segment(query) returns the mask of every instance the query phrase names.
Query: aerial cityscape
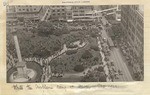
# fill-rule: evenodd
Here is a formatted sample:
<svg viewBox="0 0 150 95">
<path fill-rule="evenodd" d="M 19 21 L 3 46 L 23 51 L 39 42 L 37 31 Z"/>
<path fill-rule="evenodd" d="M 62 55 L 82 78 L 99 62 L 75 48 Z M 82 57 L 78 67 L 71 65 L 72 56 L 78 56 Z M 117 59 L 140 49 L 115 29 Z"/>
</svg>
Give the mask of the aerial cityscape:
<svg viewBox="0 0 150 95">
<path fill-rule="evenodd" d="M 62 82 L 121 82 L 144 81 L 144 14 L 144 6 L 140 5 L 48 5 L 41 6 L 29 5 L 12 5 L 6 7 L 6 50 L 7 83 L 27 83 Z"/>
</svg>

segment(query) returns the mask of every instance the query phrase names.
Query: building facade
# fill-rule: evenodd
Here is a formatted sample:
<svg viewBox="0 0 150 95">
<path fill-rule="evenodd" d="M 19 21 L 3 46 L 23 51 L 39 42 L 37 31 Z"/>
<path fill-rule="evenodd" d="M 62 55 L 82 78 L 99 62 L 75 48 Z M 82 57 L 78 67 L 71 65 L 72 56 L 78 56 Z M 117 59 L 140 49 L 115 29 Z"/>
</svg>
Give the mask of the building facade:
<svg viewBox="0 0 150 95">
<path fill-rule="evenodd" d="M 15 6 L 11 5 L 13 6 L 8 6 L 6 7 L 7 21 L 9 21 L 22 17 L 25 19 L 31 19 L 29 20 L 34 19 L 40 19 L 40 15 L 41 17 L 40 12 L 42 12 L 42 8 L 44 7 L 40 6 L 36 6 L 26 5 L 20 5 L 22 6 L 19 5 Z"/>
<path fill-rule="evenodd" d="M 135 74 L 137 72 L 145 73 L 143 71 L 144 53 L 143 49 L 144 47 L 144 25 L 143 14 L 144 14 L 143 10 L 143 6 L 135 5 L 122 5 L 121 8 L 121 20 L 123 32 L 126 39 L 125 41 L 128 43 L 130 49 L 129 56 L 130 54 L 133 58 L 133 64 L 132 64 L 134 68 L 133 70 Z M 141 80 L 143 80 L 143 77 L 141 77 Z M 138 73 L 140 74 L 138 75 L 144 75 L 142 74 Z"/>
<path fill-rule="evenodd" d="M 58 5 L 60 6 L 50 6 L 50 10 L 51 14 L 49 19 L 56 20 L 66 20 L 66 6 Z"/>
<path fill-rule="evenodd" d="M 90 17 L 93 15 L 94 6 L 72 6 L 72 18 L 75 20 L 80 20 L 78 21 L 82 20 L 83 21 L 92 20 L 94 19 Z"/>
<path fill-rule="evenodd" d="M 142 13 L 139 5 L 122 5 L 121 10 L 122 10 L 121 13 L 121 20 L 123 28 L 126 33 L 125 33 L 127 37 L 128 41 L 131 46 L 133 50 L 133 52 L 135 52 L 137 56 L 143 55 L 143 42 L 144 44 L 143 40 L 144 26 L 143 17 L 143 13 Z"/>
<path fill-rule="evenodd" d="M 53 20 L 84 20 L 89 19 L 89 16 L 92 16 L 92 13 L 89 12 L 93 11 L 94 6 L 93 8 L 93 6 L 78 6 L 80 5 L 76 6 L 63 6 L 59 5 L 61 6 L 50 6 L 51 8 L 50 7 L 51 13 L 50 19 Z"/>
</svg>

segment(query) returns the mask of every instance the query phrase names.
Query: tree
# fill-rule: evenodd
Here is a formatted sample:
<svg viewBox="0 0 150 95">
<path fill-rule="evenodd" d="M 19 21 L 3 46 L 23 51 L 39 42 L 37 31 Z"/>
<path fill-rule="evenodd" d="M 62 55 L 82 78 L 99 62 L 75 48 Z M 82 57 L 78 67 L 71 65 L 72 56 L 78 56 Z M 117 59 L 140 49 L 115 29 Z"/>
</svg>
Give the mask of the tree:
<svg viewBox="0 0 150 95">
<path fill-rule="evenodd" d="M 18 17 L 18 21 L 20 22 L 24 22 L 24 17 Z"/>
<path fill-rule="evenodd" d="M 69 55 L 77 53 L 77 50 L 70 50 L 66 51 L 66 54 Z"/>
<path fill-rule="evenodd" d="M 107 81 L 106 78 L 105 73 L 103 72 L 100 73 L 99 81 L 102 82 L 106 82 Z"/>
<path fill-rule="evenodd" d="M 89 75 L 85 75 L 81 80 L 81 82 L 96 82 L 97 81 L 92 74 L 87 74 Z"/>
<path fill-rule="evenodd" d="M 74 71 L 78 72 L 82 72 L 84 69 L 83 65 L 77 65 L 74 67 Z"/>
<path fill-rule="evenodd" d="M 97 80 L 95 78 L 91 77 L 85 77 L 80 81 L 83 82 L 96 82 Z"/>
<path fill-rule="evenodd" d="M 100 72 L 104 72 L 104 68 L 101 66 L 100 66 L 96 69 Z"/>
<path fill-rule="evenodd" d="M 53 34 L 56 36 L 58 36 L 62 35 L 62 30 L 58 29 L 56 29 Z"/>
<path fill-rule="evenodd" d="M 90 48 L 96 51 L 99 51 L 99 47 L 95 45 L 92 45 Z"/>
<path fill-rule="evenodd" d="M 41 49 L 40 49 L 34 52 L 33 55 L 33 56 L 43 58 L 45 58 L 49 56 L 49 51 L 47 49 L 43 48 Z"/>
<path fill-rule="evenodd" d="M 98 63 L 99 58 L 98 57 L 94 57 L 94 61 L 97 61 Z"/>
<path fill-rule="evenodd" d="M 91 34 L 91 38 L 92 36 L 93 38 L 97 37 L 98 33 L 97 35 L 97 32 L 91 32 L 90 36 Z"/>
<path fill-rule="evenodd" d="M 86 51 L 82 54 L 82 58 L 84 59 L 87 59 L 93 57 L 93 56 L 88 50 L 84 50 Z"/>
</svg>

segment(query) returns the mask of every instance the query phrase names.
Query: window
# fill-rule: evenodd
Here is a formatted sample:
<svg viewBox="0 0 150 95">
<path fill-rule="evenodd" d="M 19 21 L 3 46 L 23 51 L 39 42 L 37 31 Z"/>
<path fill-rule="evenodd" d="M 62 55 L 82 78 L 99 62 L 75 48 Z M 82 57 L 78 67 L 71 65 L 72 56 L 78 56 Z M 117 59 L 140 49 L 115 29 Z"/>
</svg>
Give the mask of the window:
<svg viewBox="0 0 150 95">
<path fill-rule="evenodd" d="M 142 42 L 143 42 L 143 36 L 139 33 L 141 32 L 137 31 L 136 35 L 138 39 Z"/>
<path fill-rule="evenodd" d="M 84 10 L 81 10 L 78 12 L 83 13 L 84 13 Z"/>
<path fill-rule="evenodd" d="M 79 12 L 76 10 L 72 11 L 75 12 Z"/>
<path fill-rule="evenodd" d="M 68 15 L 73 15 L 70 13 L 68 13 Z"/>
<path fill-rule="evenodd" d="M 92 14 L 86 14 L 86 16 L 92 16 Z"/>
<path fill-rule="evenodd" d="M 60 12 L 60 10 L 57 10 L 57 12 Z"/>
<path fill-rule="evenodd" d="M 80 7 L 80 9 L 84 9 L 84 7 Z"/>
<path fill-rule="evenodd" d="M 84 14 L 80 14 L 80 16 L 84 16 Z"/>
<path fill-rule="evenodd" d="M 141 32 L 142 33 L 143 33 L 143 29 L 142 26 L 140 26 L 139 22 L 137 25 L 137 30 Z"/>
<path fill-rule="evenodd" d="M 74 14 L 74 16 L 78 16 L 78 14 Z"/>
</svg>

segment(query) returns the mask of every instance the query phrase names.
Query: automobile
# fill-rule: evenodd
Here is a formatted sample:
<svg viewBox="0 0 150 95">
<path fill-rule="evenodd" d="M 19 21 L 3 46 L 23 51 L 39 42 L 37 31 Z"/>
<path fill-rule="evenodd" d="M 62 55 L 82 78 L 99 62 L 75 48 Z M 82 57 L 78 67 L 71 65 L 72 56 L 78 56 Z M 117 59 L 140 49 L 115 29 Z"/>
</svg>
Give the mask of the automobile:
<svg viewBox="0 0 150 95">
<path fill-rule="evenodd" d="M 121 70 L 118 70 L 118 74 L 120 75 L 124 75 L 123 74 Z"/>
<path fill-rule="evenodd" d="M 111 66 L 114 66 L 114 63 L 111 59 L 111 63 L 110 61 Z"/>
<path fill-rule="evenodd" d="M 115 47 L 117 47 L 117 43 L 115 41 L 114 46 Z"/>
</svg>

